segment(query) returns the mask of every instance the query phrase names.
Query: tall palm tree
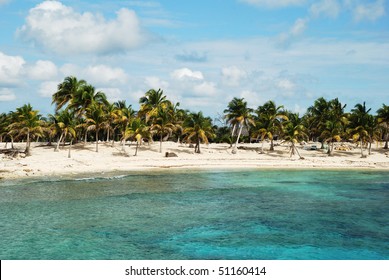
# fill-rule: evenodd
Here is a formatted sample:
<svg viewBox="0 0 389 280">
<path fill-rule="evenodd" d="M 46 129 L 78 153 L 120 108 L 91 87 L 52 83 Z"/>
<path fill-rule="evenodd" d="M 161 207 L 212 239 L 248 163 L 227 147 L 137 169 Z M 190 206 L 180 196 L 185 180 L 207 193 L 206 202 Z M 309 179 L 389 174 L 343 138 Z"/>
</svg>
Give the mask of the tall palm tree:
<svg viewBox="0 0 389 280">
<path fill-rule="evenodd" d="M 388 149 L 389 133 L 389 106 L 383 104 L 382 107 L 377 110 L 378 123 L 383 127 L 385 140 L 385 144 L 384 149 Z"/>
<path fill-rule="evenodd" d="M 327 152 L 329 156 L 332 156 L 334 148 L 334 142 L 338 142 L 341 141 L 342 137 L 342 133 L 343 127 L 340 121 L 327 120 L 325 124 L 326 124 L 325 128 L 320 136 L 321 139 L 325 139 L 323 141 L 328 143 L 328 150 Z"/>
<path fill-rule="evenodd" d="M 140 98 L 139 102 L 140 104 L 139 116 L 144 117 L 147 123 L 151 117 L 156 116 L 159 108 L 162 107 L 166 107 L 170 102 L 163 93 L 163 90 L 160 89 L 159 88 L 157 92 L 155 89 L 150 89 L 150 90 L 146 92 L 144 96 Z"/>
<path fill-rule="evenodd" d="M 53 124 L 50 127 L 51 130 L 53 134 L 59 134 L 60 136 L 57 143 L 55 150 L 55 151 L 59 151 L 59 146 L 62 140 L 64 143 L 66 139 L 68 137 L 72 138 L 71 139 L 70 143 L 71 141 L 70 147 L 71 145 L 74 137 L 75 139 L 76 137 L 75 124 L 75 120 L 73 116 L 69 111 L 66 110 L 58 112 L 55 116 L 50 116 L 52 120 Z M 69 149 L 69 158 L 70 156 L 70 148 Z"/>
<path fill-rule="evenodd" d="M 153 123 L 150 128 L 151 132 L 157 135 L 159 135 L 160 139 L 160 148 L 159 152 L 162 153 L 162 145 L 163 139 L 166 135 L 168 137 L 172 135 L 173 132 L 177 129 L 177 125 L 173 123 L 173 119 L 171 110 L 168 108 L 162 106 L 160 107 L 159 107 L 156 113 L 157 114 L 153 116 Z"/>
<path fill-rule="evenodd" d="M 190 113 L 187 117 L 184 123 L 184 134 L 186 134 L 185 140 L 189 142 L 193 141 L 196 143 L 195 148 L 195 153 L 200 153 L 200 143 L 202 142 L 208 144 L 209 142 L 209 138 L 215 137 L 214 129 L 213 128 L 211 119 L 204 117 L 201 111 L 197 113 Z"/>
<path fill-rule="evenodd" d="M 94 103 L 86 109 L 86 117 L 87 131 L 95 131 L 96 151 L 97 153 L 98 151 L 99 133 L 100 131 L 104 126 L 106 120 L 106 116 L 103 109 L 102 105 L 97 103 Z"/>
<path fill-rule="evenodd" d="M 111 141 L 110 140 L 110 135 L 111 131 L 113 134 L 114 130 L 114 124 L 118 117 L 117 115 L 118 111 L 115 105 L 109 103 L 104 107 L 105 115 L 106 113 L 106 118 L 105 127 L 107 136 L 106 141 L 107 142 Z"/>
<path fill-rule="evenodd" d="M 283 136 L 284 142 L 288 142 L 291 144 L 290 148 L 291 152 L 290 157 L 296 153 L 297 153 L 300 159 L 304 159 L 303 158 L 300 154 L 295 144 L 301 141 L 308 139 L 308 135 L 306 133 L 306 129 L 302 123 L 302 119 L 301 118 L 300 119 L 298 114 L 290 113 L 288 118 L 289 120 L 284 127 L 284 134 Z"/>
<path fill-rule="evenodd" d="M 256 111 L 257 115 L 257 119 L 259 123 L 260 127 L 257 127 L 259 133 L 265 137 L 271 140 L 270 151 L 274 151 L 274 136 L 281 133 L 283 128 L 283 122 L 288 121 L 288 117 L 283 110 L 284 107 L 282 105 L 277 107 L 274 101 L 268 101 L 263 105 L 258 107 Z"/>
<path fill-rule="evenodd" d="M 31 143 L 31 138 L 36 137 L 41 137 L 44 131 L 43 126 L 44 128 L 44 123 L 38 110 L 34 110 L 30 104 L 26 104 L 16 109 L 16 122 L 11 123 L 9 126 L 10 134 L 15 135 L 19 138 L 26 136 L 26 146 L 25 153 L 27 157 L 31 155 L 30 147 Z"/>
<path fill-rule="evenodd" d="M 52 97 L 52 104 L 55 104 L 55 111 L 59 110 L 66 105 L 69 104 L 76 95 L 83 87 L 87 85 L 86 81 L 84 80 L 79 80 L 75 77 L 73 76 L 69 76 L 65 78 L 63 82 L 59 84 L 57 88 L 57 92 L 54 93 Z"/>
<path fill-rule="evenodd" d="M 234 98 L 230 101 L 226 110 L 224 110 L 225 116 L 228 121 L 233 127 L 232 134 L 234 134 L 235 129 L 238 128 L 239 130 L 233 151 L 233 153 L 237 153 L 237 145 L 239 141 L 242 131 L 243 127 L 246 127 L 249 131 L 249 124 L 255 125 L 252 115 L 253 109 L 247 107 L 247 102 L 242 98 Z"/>
</svg>

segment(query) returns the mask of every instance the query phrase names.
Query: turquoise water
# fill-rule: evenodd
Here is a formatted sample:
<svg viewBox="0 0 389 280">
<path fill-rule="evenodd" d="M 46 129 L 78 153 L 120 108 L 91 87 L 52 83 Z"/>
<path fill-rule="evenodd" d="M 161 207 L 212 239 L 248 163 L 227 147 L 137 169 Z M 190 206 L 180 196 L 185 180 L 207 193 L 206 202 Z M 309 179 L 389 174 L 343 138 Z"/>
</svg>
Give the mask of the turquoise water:
<svg viewBox="0 0 389 280">
<path fill-rule="evenodd" d="M 101 178 L 68 179 L 41 179 L 0 182 L 0 259 L 254 259 L 286 259 L 290 260 L 307 259 L 389 259 L 389 172 L 290 170 L 236 170 L 232 171 L 207 171 L 185 172 L 174 171 L 143 173 L 130 173 L 120 176 L 99 175 Z"/>
</svg>

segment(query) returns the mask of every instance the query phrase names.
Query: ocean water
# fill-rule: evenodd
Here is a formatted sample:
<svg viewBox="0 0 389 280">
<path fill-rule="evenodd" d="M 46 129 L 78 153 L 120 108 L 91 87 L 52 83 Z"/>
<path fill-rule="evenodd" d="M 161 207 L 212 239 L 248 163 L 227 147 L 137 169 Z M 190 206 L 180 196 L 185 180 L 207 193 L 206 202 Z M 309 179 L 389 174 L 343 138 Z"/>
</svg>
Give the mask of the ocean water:
<svg viewBox="0 0 389 280">
<path fill-rule="evenodd" d="M 183 171 L 137 172 L 122 174 L 93 176 L 86 178 L 53 178 L 7 181 L 0 181 L 0 259 L 101 259 L 219 259 L 320 260 L 333 259 L 350 260 L 359 259 L 364 260 L 389 259 L 389 172 L 375 171 L 258 170 Z"/>
</svg>

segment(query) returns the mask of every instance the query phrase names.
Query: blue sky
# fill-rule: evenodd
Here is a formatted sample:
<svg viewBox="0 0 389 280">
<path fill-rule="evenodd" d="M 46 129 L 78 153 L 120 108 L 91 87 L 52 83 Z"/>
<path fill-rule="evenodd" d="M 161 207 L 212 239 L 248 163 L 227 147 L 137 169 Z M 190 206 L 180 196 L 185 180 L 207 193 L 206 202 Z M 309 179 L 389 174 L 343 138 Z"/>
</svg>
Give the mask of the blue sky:
<svg viewBox="0 0 389 280">
<path fill-rule="evenodd" d="M 387 0 L 322 0 L 318 1 L 302 0 L 263 0 L 127 1 L 74 1 L 0 0 L 0 112 L 8 112 L 28 102 L 45 114 L 52 113 L 51 96 L 56 90 L 56 86 L 67 76 L 72 75 L 85 80 L 106 93 L 110 101 L 125 100 L 138 109 L 138 99 L 150 88 L 161 88 L 171 101 L 180 102 L 183 108 L 203 112 L 213 117 L 221 114 L 232 97 L 244 97 L 252 109 L 271 99 L 290 110 L 302 113 L 319 97 L 330 99 L 337 97 L 347 105 L 346 110 L 350 110 L 355 104 L 364 102 L 375 111 L 384 103 L 389 104 L 389 4 Z"/>
</svg>

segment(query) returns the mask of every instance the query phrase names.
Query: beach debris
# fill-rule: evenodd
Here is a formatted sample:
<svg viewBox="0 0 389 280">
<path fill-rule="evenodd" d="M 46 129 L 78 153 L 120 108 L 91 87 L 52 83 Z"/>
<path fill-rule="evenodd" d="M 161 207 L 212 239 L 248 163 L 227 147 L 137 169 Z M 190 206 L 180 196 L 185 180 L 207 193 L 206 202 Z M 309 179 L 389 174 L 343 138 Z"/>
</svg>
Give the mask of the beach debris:
<svg viewBox="0 0 389 280">
<path fill-rule="evenodd" d="M 178 155 L 173 152 L 166 152 L 165 155 L 165 157 L 178 157 Z"/>
<path fill-rule="evenodd" d="M 238 146 L 237 149 L 243 150 L 254 151 L 258 152 L 261 151 L 261 148 L 257 147 L 252 147 L 242 146 Z"/>
</svg>

